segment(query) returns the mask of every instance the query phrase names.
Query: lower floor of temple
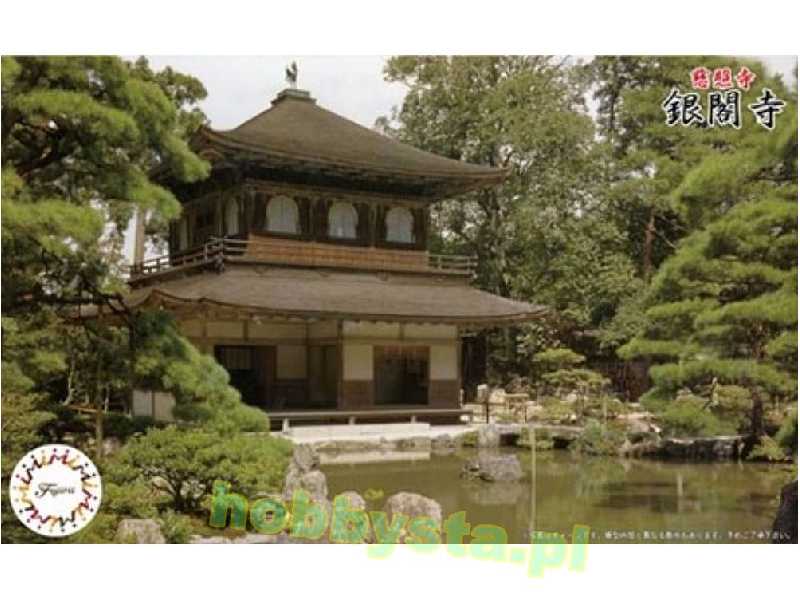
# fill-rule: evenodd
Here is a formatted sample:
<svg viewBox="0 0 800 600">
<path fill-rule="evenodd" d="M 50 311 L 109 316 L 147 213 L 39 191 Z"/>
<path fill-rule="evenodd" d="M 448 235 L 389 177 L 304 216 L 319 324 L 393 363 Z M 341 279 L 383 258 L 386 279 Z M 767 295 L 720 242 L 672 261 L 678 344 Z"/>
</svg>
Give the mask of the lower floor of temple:
<svg viewBox="0 0 800 600">
<path fill-rule="evenodd" d="M 324 423 L 326 413 L 344 411 L 363 420 L 374 410 L 375 415 L 403 419 L 419 415 L 420 420 L 452 420 L 457 413 L 450 409 L 460 408 L 461 372 L 461 342 L 458 327 L 453 325 L 333 320 L 306 321 L 248 320 L 204 320 L 180 320 L 181 330 L 198 349 L 212 355 L 229 373 L 231 385 L 239 391 L 243 402 L 280 417 L 287 415 L 302 416 L 304 411 Z M 173 401 L 168 394 L 134 392 L 133 413 L 169 420 Z"/>
</svg>

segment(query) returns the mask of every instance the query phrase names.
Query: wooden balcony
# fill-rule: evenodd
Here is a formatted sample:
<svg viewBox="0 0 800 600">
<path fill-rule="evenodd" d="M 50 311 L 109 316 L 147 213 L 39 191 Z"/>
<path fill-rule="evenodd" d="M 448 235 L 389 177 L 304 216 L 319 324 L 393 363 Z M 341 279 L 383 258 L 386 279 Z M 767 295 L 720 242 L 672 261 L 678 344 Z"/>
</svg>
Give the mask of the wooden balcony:
<svg viewBox="0 0 800 600">
<path fill-rule="evenodd" d="M 306 241 L 275 239 L 251 235 L 251 239 L 213 238 L 204 244 L 186 251 L 154 257 L 130 266 L 129 279 L 132 283 L 170 272 L 205 266 L 222 266 L 225 262 L 269 265 L 353 269 L 357 270 L 414 273 L 424 273 L 434 275 L 472 276 L 477 266 L 477 258 L 470 256 L 429 254 L 425 251 L 403 250 L 368 247 L 357 247 Z"/>
</svg>

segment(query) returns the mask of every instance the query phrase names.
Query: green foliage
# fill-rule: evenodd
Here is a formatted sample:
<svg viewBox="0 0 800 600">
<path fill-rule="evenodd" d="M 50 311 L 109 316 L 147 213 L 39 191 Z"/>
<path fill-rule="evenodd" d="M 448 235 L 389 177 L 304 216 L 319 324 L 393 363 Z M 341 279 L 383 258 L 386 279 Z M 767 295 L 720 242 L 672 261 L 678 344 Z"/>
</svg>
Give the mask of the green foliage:
<svg viewBox="0 0 800 600">
<path fill-rule="evenodd" d="M 758 128 L 714 134 L 700 144 L 690 163 L 679 170 L 668 198 L 670 206 L 694 230 L 678 244 L 675 254 L 664 261 L 646 292 L 643 303 L 647 314 L 638 334 L 618 351 L 623 359 L 646 359 L 656 364 L 649 371 L 659 398 L 673 396 L 683 387 L 698 393 L 713 386 L 736 386 L 745 390 L 748 397 L 730 398 L 728 404 L 727 423 L 749 424 L 754 434 L 762 434 L 761 407 L 766 397 L 787 401 L 796 397 L 797 261 L 797 176 L 796 163 L 797 133 L 796 101 L 788 90 L 775 81 L 779 93 L 789 101 L 779 133 L 774 136 Z M 690 427 L 691 410 L 684 406 L 673 415 L 677 424 L 685 416 L 687 429 L 715 429 L 712 423 Z M 710 140 L 715 140 L 713 148 L 704 146 Z"/>
<path fill-rule="evenodd" d="M 797 406 L 794 406 L 789 413 L 781 425 L 778 431 L 775 435 L 775 439 L 781 448 L 792 455 L 796 456 L 798 445 L 798 413 Z"/>
<path fill-rule="evenodd" d="M 617 398 L 606 394 L 600 394 L 588 398 L 583 408 L 585 415 L 597 419 L 601 419 L 605 417 L 609 419 L 613 419 L 620 415 L 627 413 L 629 410 L 626 404 Z"/>
<path fill-rule="evenodd" d="M 89 524 L 79 532 L 65 539 L 66 543 L 83 543 L 104 544 L 115 542 L 116 534 L 120 521 L 125 518 L 140 519 L 155 519 L 164 506 L 164 499 L 147 485 L 136 481 L 120 483 L 111 463 L 107 463 L 100 466 L 104 476 L 103 485 L 103 496 L 100 510 Z"/>
<path fill-rule="evenodd" d="M 659 422 L 662 426 L 665 435 L 684 437 L 700 437 L 720 435 L 727 435 L 736 433 L 736 425 L 723 420 L 711 411 L 706 399 L 687 394 L 682 394 L 667 406 L 658 416 Z"/>
<path fill-rule="evenodd" d="M 638 286 L 633 266 L 621 249 L 624 243 L 618 228 L 606 218 L 603 188 L 606 183 L 606 150 L 594 142 L 594 127 L 584 105 L 585 82 L 574 63 L 547 56 L 423 57 L 401 56 L 390 59 L 385 68 L 386 80 L 404 83 L 409 89 L 400 109 L 378 122 L 385 132 L 413 145 L 455 159 L 509 169 L 509 176 L 504 185 L 469 193 L 432 206 L 432 250 L 478 255 L 477 285 L 491 292 L 544 304 L 559 312 L 548 315 L 545 333 L 535 325 L 523 328 L 519 346 L 510 334 L 500 336 L 488 335 L 490 361 L 502 374 L 530 366 L 530 355 L 546 347 L 548 341 L 609 320 L 621 298 L 627 297 Z"/>
<path fill-rule="evenodd" d="M 547 372 L 565 369 L 579 365 L 585 362 L 585 357 L 584 357 L 568 348 L 552 348 L 536 354 L 533 359 L 536 364 L 540 365 L 543 371 Z"/>
<path fill-rule="evenodd" d="M 788 411 L 774 436 L 763 435 L 747 457 L 752 460 L 765 460 L 771 462 L 784 462 L 796 459 L 798 439 L 798 426 L 797 407 L 795 406 Z"/>
<path fill-rule="evenodd" d="M 190 513 L 199 511 L 205 498 L 210 494 L 215 480 L 227 481 L 242 494 L 252 496 L 280 490 L 291 450 L 291 444 L 269 435 L 250 435 L 242 434 L 224 435 L 218 432 L 193 429 L 184 430 L 171 426 L 162 429 L 152 429 L 145 435 L 134 439 L 121 451 L 115 461 L 116 479 L 126 482 L 145 483 L 168 498 L 171 507 L 178 512 Z"/>
<path fill-rule="evenodd" d="M 145 389 L 163 390 L 172 393 L 176 400 L 175 416 L 184 420 L 196 422 L 222 433 L 229 433 L 241 431 L 268 431 L 269 423 L 263 411 L 242 404 L 237 390 L 229 385 L 229 376 L 226 370 L 216 362 L 212 356 L 202 353 L 180 334 L 172 316 L 163 312 L 142 313 L 137 320 L 135 330 L 137 349 L 133 369 L 138 385 Z"/>
<path fill-rule="evenodd" d="M 462 446 L 467 447 L 477 447 L 478 441 L 478 436 L 476 431 L 470 431 L 460 436 L 459 439 Z"/>
<path fill-rule="evenodd" d="M 546 421 L 557 423 L 569 423 L 573 418 L 573 414 L 579 422 L 585 414 L 602 417 L 604 404 L 607 417 L 624 410 L 621 403 L 604 392 L 611 385 L 608 379 L 595 371 L 577 367 L 586 361 L 583 356 L 567 348 L 552 348 L 534 355 L 534 363 L 536 370 L 540 372 L 539 398 L 543 409 L 541 416 Z M 565 398 L 573 398 L 574 402 L 567 404 L 560 401 Z"/>
<path fill-rule="evenodd" d="M 142 58 L 133 64 L 112 56 L 2 57 L 2 203 L 3 409 L 11 415 L 25 394 L 31 425 L 3 432 L 4 446 L 30 444 L 27 438 L 9 442 L 11 436 L 41 433 L 42 409 L 66 403 L 100 405 L 129 391 L 135 343 L 136 316 L 126 311 L 120 301 L 126 289 L 120 271 L 124 233 L 134 213 L 146 213 L 151 218 L 146 230 L 155 235 L 165 234 L 167 221 L 178 215 L 181 206 L 171 193 L 150 176 L 155 172 L 187 183 L 206 177 L 210 165 L 189 150 L 185 140 L 205 120 L 196 103 L 207 93 L 199 81 L 168 69 L 156 74 Z M 197 377 L 195 369 L 209 371 L 208 364 L 176 366 L 178 358 L 164 366 L 177 377 Z M 115 319 L 74 319 L 77 307 L 93 305 Z M 50 423 L 45 433 L 57 436 L 79 423 L 70 418 L 68 423 Z M 206 388 L 207 395 L 231 393 L 226 383 Z M 144 345 L 154 346 L 153 337 L 142 336 Z M 199 400 L 188 393 L 184 399 Z M 103 424 L 97 423 L 98 438 Z"/>
<path fill-rule="evenodd" d="M 105 415 L 103 428 L 106 436 L 117 438 L 124 441 L 136 434 L 145 432 L 156 424 L 152 418 L 140 416 L 136 417 L 130 417 L 125 415 L 113 414 Z"/>
<path fill-rule="evenodd" d="M 764 435 L 760 439 L 759 443 L 753 448 L 748 456 L 749 460 L 764 460 L 770 462 L 784 462 L 789 458 L 785 451 L 775 439 L 769 436 Z"/>
<path fill-rule="evenodd" d="M 570 449 L 574 452 L 587 455 L 608 456 L 617 455 L 625 442 L 627 438 L 623 428 L 614 423 L 606 425 L 599 421 L 593 420 L 588 420 L 583 430 L 576 440 L 570 445 Z"/>
<path fill-rule="evenodd" d="M 171 510 L 168 510 L 161 514 L 159 521 L 163 535 L 168 543 L 179 544 L 183 544 L 188 543 L 193 532 L 192 520 L 187 516 L 177 513 Z"/>
<path fill-rule="evenodd" d="M 575 416 L 575 407 L 570 403 L 565 402 L 558 398 L 548 397 L 540 398 L 540 404 L 542 408 L 540 415 L 541 420 L 548 423 L 559 424 L 571 424 Z"/>
</svg>

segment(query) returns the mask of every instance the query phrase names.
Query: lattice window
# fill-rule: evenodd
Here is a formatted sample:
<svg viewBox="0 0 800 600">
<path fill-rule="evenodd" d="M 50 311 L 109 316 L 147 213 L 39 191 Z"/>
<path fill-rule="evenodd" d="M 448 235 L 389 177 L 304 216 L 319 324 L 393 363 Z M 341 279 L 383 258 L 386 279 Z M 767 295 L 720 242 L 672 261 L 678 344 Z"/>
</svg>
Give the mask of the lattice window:
<svg viewBox="0 0 800 600">
<path fill-rule="evenodd" d="M 413 222 L 413 216 L 410 210 L 404 207 L 393 207 L 386 213 L 386 240 L 391 242 L 406 243 L 414 243 Z"/>
<path fill-rule="evenodd" d="M 293 199 L 286 196 L 276 196 L 271 199 L 267 205 L 266 226 L 267 230 L 272 232 L 296 234 L 299 233 L 299 213 L 297 205 Z"/>
<path fill-rule="evenodd" d="M 358 215 L 356 210 L 351 203 L 337 202 L 331 206 L 329 213 L 328 226 L 328 235 L 333 238 L 355 239 L 356 235 L 358 220 Z"/>
</svg>

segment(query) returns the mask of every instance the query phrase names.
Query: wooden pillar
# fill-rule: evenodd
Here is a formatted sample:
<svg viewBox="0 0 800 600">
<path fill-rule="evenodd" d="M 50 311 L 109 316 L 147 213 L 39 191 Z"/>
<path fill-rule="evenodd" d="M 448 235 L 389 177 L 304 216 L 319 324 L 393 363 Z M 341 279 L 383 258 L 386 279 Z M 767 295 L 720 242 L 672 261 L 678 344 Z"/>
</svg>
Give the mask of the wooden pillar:
<svg viewBox="0 0 800 600">
<path fill-rule="evenodd" d="M 146 215 L 144 209 L 139 209 L 135 215 L 135 233 L 132 264 L 140 264 L 144 261 L 145 249 L 145 223 Z"/>
<path fill-rule="evenodd" d="M 340 318 L 337 322 L 337 361 L 338 365 L 337 388 L 337 408 L 342 410 L 345 406 L 344 389 L 343 381 L 344 377 L 344 355 L 343 332 L 343 322 Z"/>
</svg>

